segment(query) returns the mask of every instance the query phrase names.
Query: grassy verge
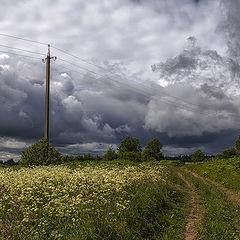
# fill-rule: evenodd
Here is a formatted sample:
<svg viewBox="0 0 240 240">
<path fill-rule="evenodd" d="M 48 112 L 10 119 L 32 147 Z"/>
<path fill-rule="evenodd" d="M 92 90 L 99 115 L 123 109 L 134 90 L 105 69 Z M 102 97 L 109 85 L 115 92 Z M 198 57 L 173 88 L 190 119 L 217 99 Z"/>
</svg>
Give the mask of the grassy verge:
<svg viewBox="0 0 240 240">
<path fill-rule="evenodd" d="M 7 168 L 0 169 L 0 239 L 103 239 L 183 239 L 183 230 L 185 226 L 186 190 L 183 182 L 166 168 L 157 163 L 129 163 L 125 162 L 103 163 L 71 163 L 66 165 L 15 169 Z"/>
<path fill-rule="evenodd" d="M 183 171 L 183 175 L 195 186 L 197 193 L 199 197 L 199 202 L 202 207 L 203 211 L 203 217 L 201 225 L 198 226 L 198 234 L 197 239 L 202 240 L 208 239 L 215 240 L 238 240 L 240 236 L 239 228 L 240 224 L 240 208 L 232 204 L 224 194 L 213 185 L 196 178 L 189 174 L 184 173 Z"/>
<path fill-rule="evenodd" d="M 235 158 L 225 159 L 211 159 L 213 160 L 207 162 L 197 163 L 190 165 L 186 165 L 189 169 L 194 171 L 201 175 L 201 176 L 210 178 L 224 185 L 228 188 L 232 189 L 240 193 L 240 158 L 238 157 L 233 157 Z"/>
</svg>

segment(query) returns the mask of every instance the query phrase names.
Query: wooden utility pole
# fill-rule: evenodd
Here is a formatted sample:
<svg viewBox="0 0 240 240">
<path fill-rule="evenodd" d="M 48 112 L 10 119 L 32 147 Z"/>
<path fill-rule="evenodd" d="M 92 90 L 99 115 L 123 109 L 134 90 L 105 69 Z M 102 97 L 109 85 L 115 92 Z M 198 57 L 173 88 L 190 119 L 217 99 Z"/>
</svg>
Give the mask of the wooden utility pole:
<svg viewBox="0 0 240 240">
<path fill-rule="evenodd" d="M 46 63 L 46 85 L 45 102 L 45 126 L 44 137 L 48 142 L 49 140 L 49 109 L 50 85 L 50 65 L 51 59 L 56 60 L 56 57 L 51 57 L 50 54 L 50 45 L 48 45 L 48 53 L 46 58 L 44 59 L 43 60 L 44 63 Z"/>
</svg>

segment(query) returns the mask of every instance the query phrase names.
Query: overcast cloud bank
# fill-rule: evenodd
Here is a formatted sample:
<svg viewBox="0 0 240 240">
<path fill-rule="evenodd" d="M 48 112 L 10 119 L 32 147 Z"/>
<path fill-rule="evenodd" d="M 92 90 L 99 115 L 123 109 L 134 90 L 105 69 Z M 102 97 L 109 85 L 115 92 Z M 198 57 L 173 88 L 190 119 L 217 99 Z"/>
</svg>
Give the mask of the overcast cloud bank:
<svg viewBox="0 0 240 240">
<path fill-rule="evenodd" d="M 0 32 L 12 34 L 8 30 L 11 25 L 19 26 L 14 33 L 44 42 L 51 40 L 54 44 L 81 57 L 90 58 L 108 71 L 103 71 L 73 59 L 69 60 L 95 71 L 98 75 L 83 71 L 58 60 L 52 63 L 51 88 L 51 117 L 50 130 L 51 142 L 63 152 L 76 154 L 86 152 L 102 154 L 110 144 L 117 145 L 127 135 L 139 137 L 143 146 L 153 137 L 158 137 L 165 146 L 165 154 L 188 153 L 199 147 L 207 153 L 215 153 L 233 144 L 239 132 L 239 84 L 240 72 L 239 59 L 240 19 L 235 9 L 240 9 L 238 1 L 209 1 L 205 0 L 196 5 L 194 1 L 130 1 L 95 1 L 89 2 L 72 0 L 66 5 L 66 1 L 58 1 L 57 6 L 45 0 L 40 3 L 36 1 L 24 1 L 16 6 L 6 2 L 5 9 L 11 10 L 13 14 L 7 16 L 4 10 L 1 15 L 2 21 Z M 0 54 L 0 78 L 1 82 L 0 97 L 0 128 L 2 159 L 6 160 L 10 155 L 15 157 L 17 152 L 43 136 L 44 119 L 45 67 L 40 61 L 27 59 L 7 54 Z M 26 43 L 0 38 L 3 44 L 26 48 Z M 41 51 L 46 49 L 33 45 L 28 45 L 30 50 Z M 50 20 L 43 11 L 49 11 L 56 8 Z M 67 56 L 61 55 L 55 50 L 53 54 L 68 60 Z M 22 15 L 25 9 L 31 10 L 29 15 Z M 219 16 L 220 9 L 224 10 L 224 14 Z"/>
</svg>

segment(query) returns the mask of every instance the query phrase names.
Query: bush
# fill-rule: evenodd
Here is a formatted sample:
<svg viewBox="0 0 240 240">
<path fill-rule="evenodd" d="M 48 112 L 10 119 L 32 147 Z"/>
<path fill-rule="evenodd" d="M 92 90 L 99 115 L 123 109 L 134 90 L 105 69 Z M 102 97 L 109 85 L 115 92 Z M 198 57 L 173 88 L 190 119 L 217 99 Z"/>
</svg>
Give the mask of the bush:
<svg viewBox="0 0 240 240">
<path fill-rule="evenodd" d="M 151 140 L 147 143 L 147 145 L 144 150 L 142 156 L 142 160 L 145 161 L 157 160 L 158 161 L 162 159 L 164 159 L 163 155 L 161 151 L 162 145 L 159 139 L 157 138 L 155 138 Z"/>
<path fill-rule="evenodd" d="M 78 161 L 83 162 L 84 160 L 84 156 L 83 156 L 79 154 L 80 155 L 77 155 L 75 159 Z"/>
<path fill-rule="evenodd" d="M 61 161 L 61 154 L 59 151 L 52 147 L 45 138 L 44 138 L 33 144 L 26 150 L 21 151 L 21 158 L 18 163 L 22 166 L 42 165 L 46 165 L 60 163 Z"/>
<path fill-rule="evenodd" d="M 117 155 L 116 151 L 114 151 L 112 147 L 109 147 L 108 151 L 103 155 L 103 160 L 106 161 L 110 161 L 114 160 L 118 158 L 118 153 Z"/>
<path fill-rule="evenodd" d="M 73 161 L 77 159 L 72 155 L 63 155 L 61 159 L 62 159 L 62 163 L 67 162 Z"/>
<path fill-rule="evenodd" d="M 141 162 L 141 153 L 139 152 L 124 152 L 119 154 L 120 158 L 120 159 L 124 160 L 137 162 Z"/>
<path fill-rule="evenodd" d="M 236 154 L 236 149 L 232 147 L 233 148 L 228 148 L 224 150 L 222 154 L 221 153 L 222 158 L 230 158 L 236 155 L 237 153 Z"/>
<path fill-rule="evenodd" d="M 204 161 L 205 157 L 204 153 L 200 150 L 199 149 L 197 150 L 192 154 L 191 159 L 193 162 Z"/>
<path fill-rule="evenodd" d="M 88 154 L 84 154 L 83 157 L 83 161 L 91 161 L 96 160 L 89 152 Z"/>
</svg>

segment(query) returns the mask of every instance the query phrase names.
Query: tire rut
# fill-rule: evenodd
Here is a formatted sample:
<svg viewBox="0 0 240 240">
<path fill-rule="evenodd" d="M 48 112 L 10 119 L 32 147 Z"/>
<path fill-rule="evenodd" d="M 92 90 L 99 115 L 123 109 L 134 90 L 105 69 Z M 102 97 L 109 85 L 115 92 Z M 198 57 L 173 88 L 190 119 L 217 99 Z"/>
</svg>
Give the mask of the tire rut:
<svg viewBox="0 0 240 240">
<path fill-rule="evenodd" d="M 205 182 L 209 182 L 215 186 L 226 195 L 231 202 L 235 204 L 239 207 L 240 207 L 240 196 L 232 190 L 228 189 L 221 184 L 212 180 L 208 178 L 205 178 L 194 172 L 187 169 L 184 169 L 185 172 L 190 174 L 199 179 L 200 179 Z M 236 223 L 234 223 L 235 226 L 238 231 L 240 231 L 240 226 Z"/>
<path fill-rule="evenodd" d="M 214 185 L 219 189 L 226 194 L 226 195 L 231 201 L 239 206 L 240 206 L 240 196 L 232 190 L 228 189 L 221 184 L 212 180 L 208 178 L 205 178 L 194 172 L 186 169 L 184 169 L 186 173 L 187 172 L 193 175 L 193 176 L 202 180 L 205 182 L 207 181 Z"/>
<path fill-rule="evenodd" d="M 197 200 L 196 202 L 197 196 L 194 186 L 187 180 L 185 178 L 180 172 L 176 171 L 175 171 L 179 178 L 183 180 L 186 183 L 187 187 L 190 191 L 191 198 L 189 203 L 191 207 L 191 210 L 187 218 L 187 223 L 185 228 L 184 237 L 185 235 L 185 240 L 194 240 L 196 237 L 197 236 L 196 223 L 201 221 L 202 217 L 196 210 L 197 210 Z"/>
</svg>

